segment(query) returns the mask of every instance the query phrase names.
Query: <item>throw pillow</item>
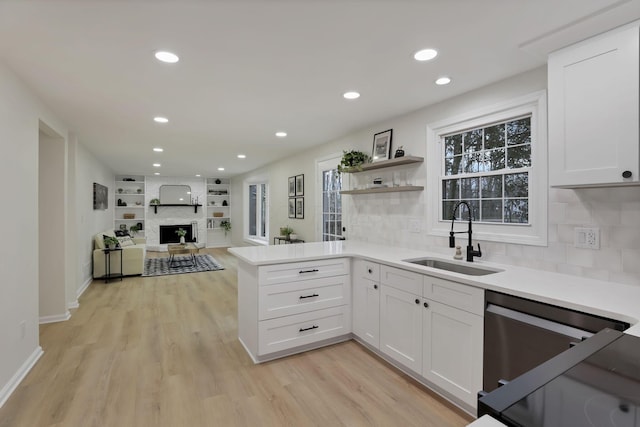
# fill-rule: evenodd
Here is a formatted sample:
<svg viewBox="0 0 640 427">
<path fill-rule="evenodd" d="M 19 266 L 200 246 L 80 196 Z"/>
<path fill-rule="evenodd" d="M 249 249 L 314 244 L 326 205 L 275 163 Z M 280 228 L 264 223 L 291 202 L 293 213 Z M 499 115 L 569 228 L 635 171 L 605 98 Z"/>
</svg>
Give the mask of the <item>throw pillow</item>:
<svg viewBox="0 0 640 427">
<path fill-rule="evenodd" d="M 134 246 L 135 244 L 131 238 L 130 236 L 122 236 L 120 237 L 115 237 L 117 238 L 119 242 L 121 247 Z"/>
<path fill-rule="evenodd" d="M 129 231 L 125 230 L 114 230 L 115 236 L 118 237 L 126 236 L 130 236 Z"/>
</svg>

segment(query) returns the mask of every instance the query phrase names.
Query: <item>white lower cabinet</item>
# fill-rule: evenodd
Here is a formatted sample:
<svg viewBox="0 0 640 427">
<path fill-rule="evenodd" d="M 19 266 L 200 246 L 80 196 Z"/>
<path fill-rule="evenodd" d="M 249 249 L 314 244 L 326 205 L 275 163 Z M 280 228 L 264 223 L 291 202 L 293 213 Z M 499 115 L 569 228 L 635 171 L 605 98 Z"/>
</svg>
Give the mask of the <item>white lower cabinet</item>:
<svg viewBox="0 0 640 427">
<path fill-rule="evenodd" d="M 352 308 L 353 314 L 353 330 L 354 334 L 367 343 L 377 349 L 379 349 L 380 343 L 380 286 L 378 282 L 362 278 L 354 277 L 352 286 L 353 302 Z"/>
<path fill-rule="evenodd" d="M 414 294 L 402 291 L 387 285 L 382 285 L 380 295 L 380 350 L 387 355 L 415 372 L 420 373 L 422 368 L 422 316 L 421 297 Z"/>
<path fill-rule="evenodd" d="M 423 304 L 422 353 L 422 375 L 428 380 L 475 408 L 478 391 L 482 390 L 483 342 L 483 317 L 472 313 L 430 300 L 425 300 Z"/>
</svg>

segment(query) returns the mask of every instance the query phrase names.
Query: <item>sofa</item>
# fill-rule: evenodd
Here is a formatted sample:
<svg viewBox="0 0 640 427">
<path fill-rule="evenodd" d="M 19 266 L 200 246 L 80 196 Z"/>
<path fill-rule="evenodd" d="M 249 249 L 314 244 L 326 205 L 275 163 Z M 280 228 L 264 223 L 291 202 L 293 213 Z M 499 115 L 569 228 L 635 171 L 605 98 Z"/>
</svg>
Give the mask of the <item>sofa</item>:
<svg viewBox="0 0 640 427">
<path fill-rule="evenodd" d="M 136 238 L 124 239 L 120 236 L 123 241 L 121 244 L 122 250 L 111 253 L 110 258 L 110 269 L 111 273 L 118 273 L 120 270 L 120 256 L 122 256 L 122 272 L 124 276 L 141 275 L 144 270 L 144 261 L 146 254 L 146 238 Z M 112 230 L 108 230 L 97 234 L 94 237 L 93 264 L 93 278 L 100 278 L 105 275 L 105 254 L 103 250 L 105 249 L 104 236 L 109 236 L 116 237 L 116 233 Z"/>
</svg>

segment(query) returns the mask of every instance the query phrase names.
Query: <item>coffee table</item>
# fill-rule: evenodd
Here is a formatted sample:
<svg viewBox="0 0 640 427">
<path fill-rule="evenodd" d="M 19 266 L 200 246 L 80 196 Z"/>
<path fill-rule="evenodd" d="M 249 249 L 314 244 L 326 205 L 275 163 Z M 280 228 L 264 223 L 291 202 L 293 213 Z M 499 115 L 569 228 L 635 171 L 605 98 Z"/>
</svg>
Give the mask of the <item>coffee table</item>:
<svg viewBox="0 0 640 427">
<path fill-rule="evenodd" d="M 200 248 L 193 243 L 189 242 L 184 244 L 167 244 L 168 251 L 170 255 L 169 260 L 169 267 L 172 268 L 179 267 L 173 265 L 174 261 L 175 255 L 184 254 L 189 254 L 191 257 L 192 266 L 196 266 L 197 262 L 195 255 L 199 253 Z"/>
</svg>

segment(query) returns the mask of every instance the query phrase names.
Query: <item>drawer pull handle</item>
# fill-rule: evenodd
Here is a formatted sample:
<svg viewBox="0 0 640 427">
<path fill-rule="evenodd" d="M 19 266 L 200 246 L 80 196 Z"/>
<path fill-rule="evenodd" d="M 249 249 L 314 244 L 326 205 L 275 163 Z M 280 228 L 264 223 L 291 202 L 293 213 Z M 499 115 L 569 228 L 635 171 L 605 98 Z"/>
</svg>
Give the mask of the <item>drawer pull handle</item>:
<svg viewBox="0 0 640 427">
<path fill-rule="evenodd" d="M 299 274 L 312 273 L 320 271 L 317 269 L 313 269 L 311 270 L 303 270 L 299 271 Z"/>
<path fill-rule="evenodd" d="M 315 329 L 319 328 L 319 326 L 315 325 L 311 326 L 313 327 L 304 328 L 300 328 L 299 331 L 300 332 L 302 332 Z"/>
<path fill-rule="evenodd" d="M 313 293 L 315 294 L 309 295 L 300 296 L 299 299 L 303 299 L 317 297 L 320 295 Z"/>
</svg>

